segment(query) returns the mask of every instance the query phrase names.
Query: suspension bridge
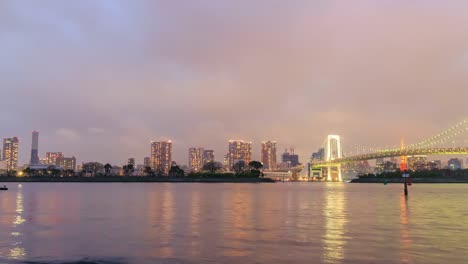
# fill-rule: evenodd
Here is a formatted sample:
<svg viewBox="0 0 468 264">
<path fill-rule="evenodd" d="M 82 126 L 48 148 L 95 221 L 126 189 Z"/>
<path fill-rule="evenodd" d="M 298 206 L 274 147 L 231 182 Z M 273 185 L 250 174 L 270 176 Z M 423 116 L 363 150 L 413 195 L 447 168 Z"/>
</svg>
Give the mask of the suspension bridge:
<svg viewBox="0 0 468 264">
<path fill-rule="evenodd" d="M 419 142 L 406 146 L 381 148 L 379 149 L 357 147 L 351 155 L 344 154 L 342 143 L 342 138 L 338 135 L 328 135 L 323 144 L 324 154 L 321 160 L 317 160 L 312 159 L 309 163 L 311 171 L 318 171 L 322 175 L 325 170 L 328 181 L 337 180 L 342 181 L 341 170 L 341 165 L 356 162 L 385 158 L 424 155 L 468 155 L 468 120 L 465 120 L 434 136 Z M 337 177 L 332 177 L 333 173 Z"/>
</svg>

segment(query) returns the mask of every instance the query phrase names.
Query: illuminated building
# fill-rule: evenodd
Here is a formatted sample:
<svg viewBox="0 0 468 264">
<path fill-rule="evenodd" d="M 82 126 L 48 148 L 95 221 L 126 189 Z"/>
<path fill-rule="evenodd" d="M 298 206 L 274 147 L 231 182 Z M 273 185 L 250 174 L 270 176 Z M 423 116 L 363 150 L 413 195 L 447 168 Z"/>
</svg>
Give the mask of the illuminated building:
<svg viewBox="0 0 468 264">
<path fill-rule="evenodd" d="M 462 168 L 462 165 L 463 163 L 461 159 L 453 158 L 449 160 L 448 161 L 448 168 L 451 170 L 457 170 Z"/>
<path fill-rule="evenodd" d="M 32 134 L 32 138 L 31 153 L 30 164 L 33 165 L 39 165 L 40 163 L 38 154 L 39 136 L 39 132 L 37 131 L 33 131 Z"/>
<path fill-rule="evenodd" d="M 205 164 L 209 162 L 214 162 L 215 158 L 214 160 L 214 151 L 212 150 L 204 150 L 203 157 L 203 164 Z"/>
<path fill-rule="evenodd" d="M 145 157 L 144 160 L 144 167 L 151 167 L 151 158 L 149 157 Z"/>
<path fill-rule="evenodd" d="M 0 160 L 0 171 L 2 172 L 7 171 L 7 161 L 5 160 Z"/>
<path fill-rule="evenodd" d="M 369 161 L 365 160 L 366 161 L 362 161 L 356 162 L 356 168 L 358 173 L 361 174 L 367 174 L 372 173 L 372 169 L 369 163 Z"/>
<path fill-rule="evenodd" d="M 16 169 L 18 165 L 18 150 L 19 140 L 16 136 L 12 138 L 5 138 L 3 142 L 3 153 L 2 157 L 5 162 L 5 166 L 6 170 L 10 171 L 11 170 L 16 170 Z"/>
<path fill-rule="evenodd" d="M 229 141 L 229 145 L 228 160 L 229 170 L 232 170 L 235 163 L 241 160 L 242 160 L 246 163 L 244 164 L 248 164 L 251 162 L 252 152 L 252 142 L 246 142 L 242 140 L 231 140 Z"/>
<path fill-rule="evenodd" d="M 295 149 L 291 148 L 289 153 L 287 149 L 286 149 L 284 153 L 282 155 L 282 163 L 287 165 L 288 168 L 295 167 L 299 165 L 299 156 L 294 154 L 294 150 Z"/>
<path fill-rule="evenodd" d="M 61 157 L 57 159 L 57 165 L 59 166 L 65 170 L 71 170 L 75 171 L 76 169 L 76 158 L 74 157 Z"/>
<path fill-rule="evenodd" d="M 204 148 L 197 148 L 191 147 L 193 148 L 189 148 L 189 155 L 188 159 L 189 167 L 191 171 L 198 172 L 202 170 L 204 163 L 203 158 L 204 160 Z"/>
<path fill-rule="evenodd" d="M 379 158 L 377 159 L 376 160 L 376 172 L 378 173 L 382 173 L 384 171 L 385 163 L 385 159 L 383 158 Z"/>
<path fill-rule="evenodd" d="M 261 143 L 262 154 L 261 152 L 262 158 L 261 160 L 266 171 L 272 171 L 276 170 L 277 166 L 276 144 L 278 144 L 274 141 L 265 141 Z"/>
<path fill-rule="evenodd" d="M 427 170 L 427 156 L 423 155 L 417 155 L 415 156 L 411 156 L 407 157 L 408 170 L 417 171 Z"/>
<path fill-rule="evenodd" d="M 428 169 L 431 170 L 438 170 L 442 168 L 441 161 L 442 160 L 433 160 L 428 163 Z"/>
<path fill-rule="evenodd" d="M 157 142 L 153 141 L 152 143 L 151 141 L 151 164 L 154 171 L 163 173 L 164 175 L 168 175 L 172 162 L 172 141 L 161 141 Z"/>
<path fill-rule="evenodd" d="M 391 161 L 386 161 L 383 166 L 383 172 L 396 172 L 398 167 L 396 163 Z"/>
<path fill-rule="evenodd" d="M 59 166 L 58 161 L 60 158 L 64 158 L 64 153 L 62 152 L 47 152 L 46 155 L 46 161 L 45 161 L 47 165 L 55 165 Z"/>
</svg>

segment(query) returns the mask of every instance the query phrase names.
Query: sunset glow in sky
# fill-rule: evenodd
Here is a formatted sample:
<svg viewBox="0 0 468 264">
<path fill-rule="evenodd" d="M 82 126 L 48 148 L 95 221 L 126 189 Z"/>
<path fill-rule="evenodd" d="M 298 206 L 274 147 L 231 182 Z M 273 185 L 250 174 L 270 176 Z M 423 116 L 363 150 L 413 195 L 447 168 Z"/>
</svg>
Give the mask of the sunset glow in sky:
<svg viewBox="0 0 468 264">
<path fill-rule="evenodd" d="M 41 131 L 39 151 L 42 158 L 45 151 L 61 151 L 82 161 L 94 160 L 122 164 L 131 156 L 141 163 L 144 156 L 149 156 L 150 140 L 173 139 L 174 158 L 178 163 L 187 164 L 188 147 L 202 147 L 215 150 L 215 159 L 220 161 L 227 151 L 229 138 L 253 141 L 254 158 L 259 159 L 260 140 L 277 140 L 280 152 L 286 147 L 295 147 L 303 162 L 320 146 L 327 134 L 339 134 L 349 143 L 375 145 L 398 145 L 402 136 L 408 142 L 424 139 L 466 118 L 468 113 L 468 0 L 356 0 L 350 1 L 328 0 L 234 0 L 230 1 L 210 0 L 193 1 L 119 0 L 41 1 L 3 0 L 0 4 L 0 87 L 2 102 L 0 137 L 20 136 L 20 164 L 28 163 L 32 129 Z"/>
</svg>

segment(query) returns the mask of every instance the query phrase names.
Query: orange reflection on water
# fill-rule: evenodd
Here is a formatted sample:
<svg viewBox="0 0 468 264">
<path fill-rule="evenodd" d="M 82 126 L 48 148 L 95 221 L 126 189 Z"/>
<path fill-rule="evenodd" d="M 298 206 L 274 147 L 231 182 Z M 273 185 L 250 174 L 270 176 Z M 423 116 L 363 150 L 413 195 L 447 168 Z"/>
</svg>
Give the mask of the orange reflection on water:
<svg viewBox="0 0 468 264">
<path fill-rule="evenodd" d="M 226 219 L 225 223 L 224 230 L 229 230 L 224 232 L 224 241 L 229 243 L 224 251 L 224 255 L 227 256 L 239 257 L 248 256 L 252 253 L 252 249 L 243 248 L 247 240 L 249 240 L 252 233 L 248 228 L 253 228 L 249 220 L 253 213 L 252 192 L 247 192 L 241 189 L 233 191 L 229 196 L 230 199 L 225 201 L 224 204 L 230 207 L 227 214 L 224 218 Z M 235 186 L 236 189 L 242 186 Z"/>
<path fill-rule="evenodd" d="M 409 214 L 408 201 L 406 196 L 402 195 L 401 194 L 400 201 L 400 259 L 401 263 L 410 263 L 412 262 L 409 256 L 408 252 L 412 242 L 409 236 L 409 227 L 408 229 L 409 221 Z"/>
<path fill-rule="evenodd" d="M 27 221 L 23 218 L 23 214 L 24 210 L 23 205 L 23 197 L 22 188 L 18 188 L 16 199 L 16 206 L 15 211 L 16 215 L 13 220 L 12 225 L 14 229 L 11 233 L 12 236 L 15 237 L 16 243 L 13 243 L 8 255 L 12 259 L 24 259 L 26 256 L 26 252 L 25 248 L 21 247 L 22 241 L 22 234 L 18 228 Z"/>
<path fill-rule="evenodd" d="M 190 245 L 191 251 L 191 255 L 196 256 L 200 255 L 200 241 L 201 237 L 200 230 L 200 213 L 201 215 L 200 206 L 200 193 L 197 189 L 197 191 L 192 191 L 191 196 L 191 206 L 190 233 L 192 237 L 196 237 L 198 239 L 192 239 L 192 241 Z"/>
<path fill-rule="evenodd" d="M 341 183 L 327 183 L 327 186 L 325 194 L 325 203 L 323 211 L 323 215 L 325 219 L 325 233 L 323 237 L 324 250 L 324 254 L 323 258 L 326 263 L 339 263 L 344 259 L 345 233 L 345 226 L 347 222 L 345 209 L 346 203 L 344 188 L 345 186 Z"/>
<path fill-rule="evenodd" d="M 162 198 L 161 219 L 161 223 L 163 223 L 160 230 L 161 232 L 159 237 L 162 246 L 158 252 L 159 257 L 173 257 L 173 249 L 171 245 L 172 231 L 173 227 L 174 215 L 174 203 L 173 190 L 170 188 L 165 188 Z"/>
</svg>

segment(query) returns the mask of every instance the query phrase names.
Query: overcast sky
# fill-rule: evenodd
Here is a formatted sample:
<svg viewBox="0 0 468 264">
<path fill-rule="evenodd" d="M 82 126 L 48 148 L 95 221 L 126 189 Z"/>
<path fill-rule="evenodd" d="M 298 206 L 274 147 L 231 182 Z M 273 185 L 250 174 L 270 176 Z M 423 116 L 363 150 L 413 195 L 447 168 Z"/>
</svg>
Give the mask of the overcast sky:
<svg viewBox="0 0 468 264">
<path fill-rule="evenodd" d="M 40 157 L 47 151 L 62 151 L 68 156 L 74 155 L 81 161 L 97 160 L 121 165 L 130 157 L 136 157 L 139 164 L 149 153 L 151 140 L 172 139 L 174 143 L 174 158 L 178 163 L 187 164 L 187 149 L 193 145 L 215 150 L 216 160 L 222 160 L 229 139 L 244 139 L 254 142 L 254 158 L 259 158 L 260 140 L 277 140 L 280 148 L 293 146 L 304 162 L 321 144 L 328 133 L 341 134 L 348 144 L 396 145 L 403 136 L 408 142 L 423 139 L 466 118 L 468 113 L 468 0 L 355 0 L 351 1 L 333 0 L 230 0 L 168 1 L 147 0 L 106 1 L 92 0 L 68 1 L 43 1 L 2 0 L 0 4 L 0 88 L 1 92 L 0 137 L 20 136 L 20 164 L 29 162 L 32 129 L 40 130 Z"/>
</svg>

